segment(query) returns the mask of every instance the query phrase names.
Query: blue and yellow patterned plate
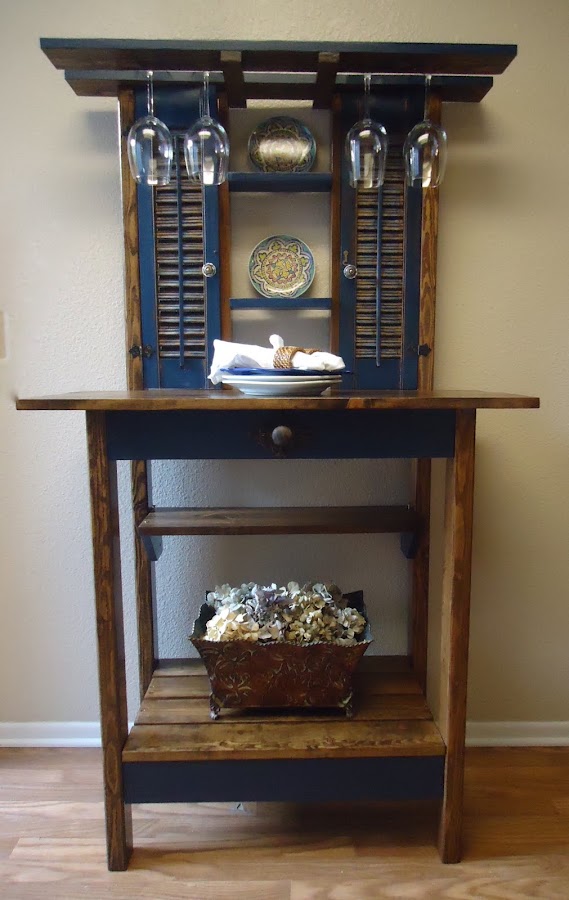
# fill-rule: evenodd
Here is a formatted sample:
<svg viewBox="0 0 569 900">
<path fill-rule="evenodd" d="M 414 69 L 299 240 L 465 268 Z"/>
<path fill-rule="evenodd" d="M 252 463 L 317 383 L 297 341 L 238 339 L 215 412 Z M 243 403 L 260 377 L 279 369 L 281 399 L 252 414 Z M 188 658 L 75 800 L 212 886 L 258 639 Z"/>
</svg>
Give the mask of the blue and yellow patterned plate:
<svg viewBox="0 0 569 900">
<path fill-rule="evenodd" d="M 315 265 L 313 256 L 307 245 L 297 238 L 287 235 L 274 235 L 263 240 L 254 248 L 249 261 L 249 277 L 255 289 L 263 296 L 269 298 L 298 298 L 311 286 L 315 272 Z"/>
<path fill-rule="evenodd" d="M 308 172 L 313 166 L 316 155 L 316 144 L 313 136 L 307 127 L 297 119 L 285 116 L 276 116 L 261 122 L 250 136 L 248 146 L 249 157 L 254 166 L 262 172 Z"/>
</svg>

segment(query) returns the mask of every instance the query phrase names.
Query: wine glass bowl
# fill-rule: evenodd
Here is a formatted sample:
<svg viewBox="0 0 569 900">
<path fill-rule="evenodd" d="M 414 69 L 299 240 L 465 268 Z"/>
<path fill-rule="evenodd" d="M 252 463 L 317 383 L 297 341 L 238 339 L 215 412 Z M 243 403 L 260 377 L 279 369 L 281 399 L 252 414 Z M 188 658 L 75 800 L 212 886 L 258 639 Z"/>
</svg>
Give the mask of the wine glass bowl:
<svg viewBox="0 0 569 900">
<path fill-rule="evenodd" d="M 153 186 L 168 184 L 170 180 L 173 155 L 173 145 L 171 133 L 167 126 L 153 115 L 147 115 L 134 123 L 128 134 L 127 143 L 128 160 L 132 176 L 136 182 Z"/>
<path fill-rule="evenodd" d="M 406 138 L 403 150 L 407 186 L 411 187 L 434 188 L 438 187 L 442 181 L 445 173 L 447 158 L 447 132 L 439 125 L 426 119 L 413 127 Z"/>
<path fill-rule="evenodd" d="M 147 114 L 136 121 L 130 129 L 127 139 L 127 153 L 129 165 L 132 176 L 137 183 L 152 186 L 168 184 L 170 180 L 173 155 L 173 139 L 168 126 L 154 115 L 153 72 L 148 70 L 147 101 Z"/>
<path fill-rule="evenodd" d="M 206 185 L 218 185 L 224 182 L 227 177 L 229 158 L 229 144 L 225 128 L 208 116 L 203 116 L 187 131 L 184 140 L 184 151 L 189 180 Z"/>
<path fill-rule="evenodd" d="M 345 148 L 349 164 L 349 179 L 351 187 L 361 187 L 366 189 L 379 188 L 384 182 L 388 145 L 388 139 L 386 130 L 383 125 L 371 119 L 370 108 L 371 74 L 365 74 L 364 79 L 364 110 L 363 119 L 357 122 L 349 131 L 346 137 Z"/>
<path fill-rule="evenodd" d="M 408 134 L 404 143 L 403 152 L 406 182 L 409 187 L 430 188 L 437 188 L 441 183 L 445 173 L 447 158 L 447 134 L 440 124 L 432 121 L 429 115 L 429 105 L 432 75 L 428 74 L 425 80 L 425 92 L 423 120 L 414 126 Z"/>
<path fill-rule="evenodd" d="M 380 187 L 384 182 L 388 145 L 387 133 L 384 126 L 369 119 L 365 119 L 356 123 L 349 131 L 346 138 L 346 151 L 349 162 L 349 180 L 352 187 L 358 186 L 367 189 Z"/>
<path fill-rule="evenodd" d="M 203 113 L 197 121 L 189 128 L 184 137 L 184 152 L 188 176 L 191 181 L 199 183 L 205 186 L 218 185 L 226 181 L 229 165 L 229 139 L 223 126 L 211 117 L 209 103 L 209 72 L 204 72 L 203 101 Z"/>
</svg>

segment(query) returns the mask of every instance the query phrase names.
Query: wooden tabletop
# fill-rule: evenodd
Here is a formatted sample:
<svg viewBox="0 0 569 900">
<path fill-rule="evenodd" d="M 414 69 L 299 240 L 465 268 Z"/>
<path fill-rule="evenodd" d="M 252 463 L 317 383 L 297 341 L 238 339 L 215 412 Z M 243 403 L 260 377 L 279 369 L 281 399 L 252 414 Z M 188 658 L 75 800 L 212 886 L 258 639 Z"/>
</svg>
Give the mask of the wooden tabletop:
<svg viewBox="0 0 569 900">
<path fill-rule="evenodd" d="M 246 396 L 236 391 L 161 390 L 82 392 L 18 399 L 16 405 L 19 410 L 88 410 L 111 411 L 226 410 L 310 410 L 455 409 L 497 408 L 504 409 L 539 408 L 539 398 L 512 394 L 466 391 L 342 391 L 329 389 L 322 395 L 314 397 L 256 397 Z"/>
</svg>

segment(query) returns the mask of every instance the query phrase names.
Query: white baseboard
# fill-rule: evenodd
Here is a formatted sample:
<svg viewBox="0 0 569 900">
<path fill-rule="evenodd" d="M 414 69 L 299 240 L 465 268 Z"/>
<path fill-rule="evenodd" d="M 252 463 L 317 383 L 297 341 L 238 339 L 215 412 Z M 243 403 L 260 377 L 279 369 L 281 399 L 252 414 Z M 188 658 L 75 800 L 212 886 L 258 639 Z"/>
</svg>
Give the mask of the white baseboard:
<svg viewBox="0 0 569 900">
<path fill-rule="evenodd" d="M 467 722 L 466 739 L 467 746 L 474 747 L 498 747 L 535 746 L 569 746 L 569 721 L 550 721 L 530 722 L 524 721 L 504 722 L 494 721 L 492 722 Z"/>
<path fill-rule="evenodd" d="M 0 724 L 0 747 L 72 747 L 76 748 L 101 746 L 101 732 L 99 722 L 8 722 Z"/>
<path fill-rule="evenodd" d="M 532 746 L 569 746 L 569 722 L 467 722 L 466 742 L 469 747 Z M 0 723 L 0 747 L 100 747 L 101 743 L 99 722 L 15 722 L 13 723 Z"/>
</svg>

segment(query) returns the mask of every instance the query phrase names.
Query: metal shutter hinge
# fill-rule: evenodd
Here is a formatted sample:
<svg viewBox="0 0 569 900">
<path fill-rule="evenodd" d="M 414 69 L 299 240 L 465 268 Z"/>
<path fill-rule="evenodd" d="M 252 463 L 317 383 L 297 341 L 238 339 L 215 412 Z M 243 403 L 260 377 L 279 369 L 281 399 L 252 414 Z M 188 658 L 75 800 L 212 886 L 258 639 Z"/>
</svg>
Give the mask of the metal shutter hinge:
<svg viewBox="0 0 569 900">
<path fill-rule="evenodd" d="M 128 352 L 132 359 L 143 357 L 141 358 L 147 359 L 151 358 L 154 353 L 154 348 L 149 345 L 140 346 L 138 345 L 134 345 L 129 348 Z"/>
<path fill-rule="evenodd" d="M 416 345 L 410 345 L 408 348 L 408 352 L 414 354 L 418 356 L 426 357 L 432 352 L 432 348 L 427 344 L 422 344 L 418 346 Z"/>
</svg>

